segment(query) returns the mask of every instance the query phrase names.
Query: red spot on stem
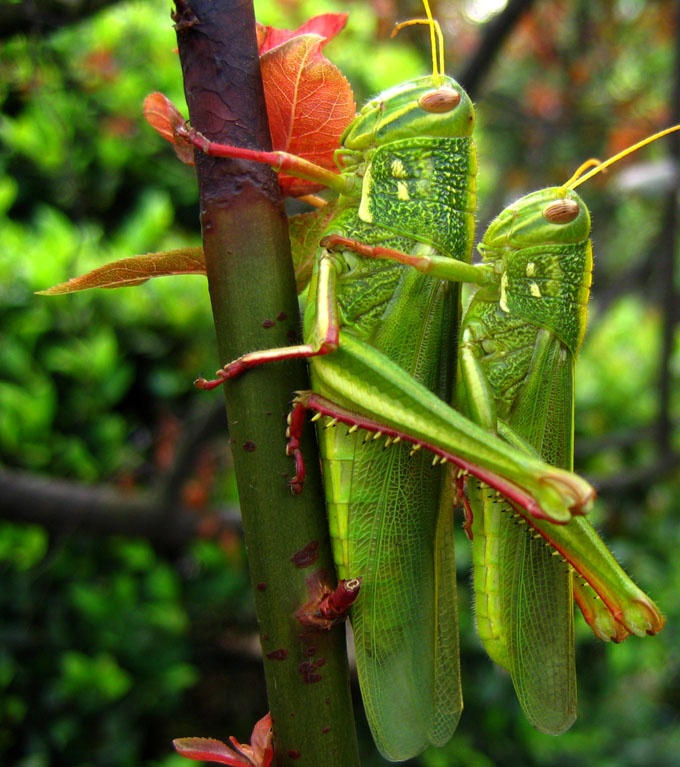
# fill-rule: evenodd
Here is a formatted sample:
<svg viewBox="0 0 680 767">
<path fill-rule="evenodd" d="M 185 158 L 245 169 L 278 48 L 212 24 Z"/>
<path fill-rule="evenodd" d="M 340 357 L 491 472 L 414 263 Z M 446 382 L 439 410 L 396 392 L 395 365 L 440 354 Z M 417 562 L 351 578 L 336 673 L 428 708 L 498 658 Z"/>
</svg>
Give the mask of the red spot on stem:
<svg viewBox="0 0 680 767">
<path fill-rule="evenodd" d="M 321 681 L 323 675 L 316 673 L 319 666 L 325 664 L 325 659 L 322 663 L 312 662 L 304 662 L 299 665 L 298 670 L 302 677 L 303 682 L 311 684 Z"/>
<path fill-rule="evenodd" d="M 304 547 L 290 557 L 290 561 L 294 564 L 296 568 L 305 568 L 310 566 L 315 563 L 318 557 L 319 549 L 319 541 L 311 541 Z"/>
<path fill-rule="evenodd" d="M 282 661 L 286 659 L 289 653 L 289 650 L 285 648 L 280 648 L 266 654 L 266 658 L 273 660 Z"/>
</svg>

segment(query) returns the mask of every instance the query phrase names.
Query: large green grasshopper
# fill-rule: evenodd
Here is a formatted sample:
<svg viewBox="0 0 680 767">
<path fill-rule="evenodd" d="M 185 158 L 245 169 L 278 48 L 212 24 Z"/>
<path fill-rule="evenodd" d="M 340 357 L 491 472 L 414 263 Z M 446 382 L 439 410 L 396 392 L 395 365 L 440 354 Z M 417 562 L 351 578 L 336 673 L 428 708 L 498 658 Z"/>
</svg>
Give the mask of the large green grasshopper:
<svg viewBox="0 0 680 767">
<path fill-rule="evenodd" d="M 533 514 L 563 523 L 586 508 L 594 492 L 585 481 L 510 446 L 445 403 L 452 398 L 459 301 L 456 287 L 395 263 L 378 263 L 361 253 L 362 247 L 397 249 L 419 257 L 434 257 L 459 264 L 459 273 L 478 271 L 469 265 L 474 228 L 476 158 L 471 136 L 475 115 L 469 98 L 456 82 L 440 73 L 436 61 L 432 76 L 418 78 L 386 91 L 366 105 L 342 137 L 342 172 L 335 174 L 281 152 L 262 153 L 214 144 L 184 125 L 177 134 L 209 154 L 266 162 L 278 170 L 323 184 L 336 193 L 335 214 L 322 235 L 346 240 L 342 253 L 319 246 L 312 279 L 304 296 L 304 344 L 250 353 L 224 367 L 214 382 L 199 380 L 198 385 L 208 389 L 258 364 L 298 356 L 309 358 L 313 390 L 335 403 L 430 442 L 439 439 L 459 464 Z M 364 446 L 357 434 L 341 435 L 334 430 L 319 431 L 336 565 L 340 578 L 361 578 L 363 585 L 352 614 L 359 678 L 368 719 L 379 749 L 390 759 L 406 759 L 431 744 L 441 745 L 450 739 L 461 712 L 451 493 L 443 472 L 430 469 L 430 460 L 403 445 L 386 452 L 375 440 Z M 292 485 L 299 490 L 300 471 Z"/>
<path fill-rule="evenodd" d="M 564 186 L 544 189 L 524 197 L 503 211 L 489 226 L 479 246 L 483 259 L 476 282 L 479 286 L 467 308 L 462 324 L 459 356 L 461 372 L 461 406 L 471 419 L 528 455 L 537 455 L 568 470 L 573 467 L 574 363 L 584 336 L 592 267 L 589 211 L 573 188 L 627 154 L 679 127 L 674 127 L 653 136 L 604 162 L 588 161 Z M 580 516 L 561 526 L 532 516 L 472 476 L 467 483 L 468 526 L 472 538 L 478 634 L 491 658 L 510 671 L 520 703 L 531 723 L 543 732 L 558 734 L 569 728 L 576 716 L 576 684 L 574 660 L 573 596 L 599 639 L 620 641 L 630 635 L 655 634 L 665 623 L 655 604 L 628 578 L 589 523 Z M 469 270 L 458 272 L 458 265 L 445 259 L 414 257 L 377 248 L 363 248 L 364 255 L 395 259 L 440 278 L 470 280 Z M 348 413 L 313 395 L 305 395 L 303 404 L 347 423 L 413 441 L 411 435 Z M 443 443 L 432 441 L 426 445 L 442 455 Z M 330 238 L 329 247 L 346 247 L 341 238 Z M 584 177 L 581 172 L 591 163 L 598 166 Z"/>
</svg>

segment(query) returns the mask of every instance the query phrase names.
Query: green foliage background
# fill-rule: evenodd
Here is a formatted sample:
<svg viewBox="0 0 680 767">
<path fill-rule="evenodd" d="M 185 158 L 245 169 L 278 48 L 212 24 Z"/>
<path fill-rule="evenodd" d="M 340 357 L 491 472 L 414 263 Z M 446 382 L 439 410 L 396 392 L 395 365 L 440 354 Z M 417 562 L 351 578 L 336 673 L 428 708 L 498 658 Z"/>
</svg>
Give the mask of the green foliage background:
<svg viewBox="0 0 680 767">
<path fill-rule="evenodd" d="M 168 3 L 140 0 L 118 4 L 50 34 L 9 37 L 0 48 L 0 457 L 3 467 L 89 483 L 113 483 L 136 492 L 155 485 L 168 468 L 160 453 L 174 427 L 201 412 L 211 395 L 192 390 L 194 375 L 217 367 L 205 281 L 200 276 L 161 280 L 133 289 L 48 298 L 33 293 L 118 257 L 199 243 L 194 171 L 182 165 L 140 117 L 143 97 L 155 89 L 184 104 Z M 186 763 L 170 752 L 169 739 L 185 735 L 244 738 L 267 707 L 258 662 L 249 649 L 254 622 L 243 552 L 234 538 L 192 541 L 170 555 L 139 539 L 88 537 L 71 527 L 50 536 L 41 526 L 0 523 L 0 763 L 18 767 L 130 767 Z M 492 765 L 680 766 L 679 686 L 680 560 L 672 555 L 677 540 L 678 472 L 654 473 L 659 458 L 650 427 L 657 415 L 661 332 L 668 321 L 645 267 L 659 246 L 667 145 L 658 145 L 633 161 L 638 174 L 613 172 L 582 189 L 593 214 L 596 267 L 589 333 L 577 371 L 577 428 L 581 471 L 599 478 L 625 478 L 651 466 L 648 479 L 602 495 L 593 517 L 623 565 L 667 613 L 668 625 L 658 637 L 608 647 L 598 642 L 578 617 L 579 718 L 572 731 L 557 739 L 535 733 L 521 717 L 508 677 L 488 661 L 475 636 L 469 591 L 470 551 L 462 535 L 458 543 L 466 710 L 453 743 L 418 759 L 423 767 L 485 767 Z M 607 154 L 669 123 L 674 44 L 668 25 L 673 3 L 631 0 L 597 3 L 544 1 L 513 33 L 479 89 L 480 231 L 495 212 L 526 190 L 565 181 L 585 158 Z M 349 29 L 326 49 L 355 87 L 357 102 L 389 85 L 428 70 L 428 55 L 422 30 L 406 30 L 394 41 L 383 34 L 393 19 L 421 15 L 418 2 L 382 3 L 380 17 L 370 4 L 260 0 L 255 6 L 260 21 L 290 28 L 324 10 L 350 10 Z M 481 2 L 437 4 L 448 43 L 448 72 L 459 72 L 485 27 L 472 19 Z M 216 508 L 235 500 L 228 455 L 213 444 L 207 446 L 206 504 Z M 680 351 L 676 340 L 671 361 L 673 419 L 677 422 Z M 362 723 L 364 764 L 381 765 Z"/>
</svg>

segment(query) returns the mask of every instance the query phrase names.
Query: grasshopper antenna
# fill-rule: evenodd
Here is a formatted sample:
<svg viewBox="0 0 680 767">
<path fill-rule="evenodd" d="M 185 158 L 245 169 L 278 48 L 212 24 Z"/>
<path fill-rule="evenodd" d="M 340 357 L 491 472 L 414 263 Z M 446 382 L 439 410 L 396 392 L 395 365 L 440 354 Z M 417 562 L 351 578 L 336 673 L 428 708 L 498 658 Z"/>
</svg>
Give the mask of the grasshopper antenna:
<svg viewBox="0 0 680 767">
<path fill-rule="evenodd" d="M 428 0 L 422 0 L 427 18 L 425 19 L 414 19 L 402 22 L 396 25 L 390 37 L 394 37 L 402 28 L 418 24 L 427 24 L 430 28 L 431 47 L 432 55 L 433 78 L 437 79 L 445 73 L 444 50 L 444 43 L 442 31 L 438 21 L 433 18 L 430 8 Z"/>
<path fill-rule="evenodd" d="M 650 136 L 617 153 L 603 162 L 595 159 L 590 159 L 583 163 L 566 183 L 564 188 L 573 190 L 606 168 L 643 147 L 673 132 L 680 130 L 680 124 L 669 127 Z M 592 169 L 583 175 L 588 168 Z"/>
</svg>

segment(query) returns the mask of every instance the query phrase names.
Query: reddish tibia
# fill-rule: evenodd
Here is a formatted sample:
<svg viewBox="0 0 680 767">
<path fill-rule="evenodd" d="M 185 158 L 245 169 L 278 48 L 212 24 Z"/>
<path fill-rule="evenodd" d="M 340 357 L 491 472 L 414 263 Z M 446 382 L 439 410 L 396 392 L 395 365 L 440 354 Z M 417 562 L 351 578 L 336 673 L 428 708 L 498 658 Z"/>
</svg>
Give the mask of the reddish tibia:
<svg viewBox="0 0 680 767">
<path fill-rule="evenodd" d="M 350 608 L 358 596 L 361 585 L 361 578 L 354 578 L 340 581 L 335 589 L 327 585 L 328 574 L 324 571 L 318 571 L 306 579 L 310 599 L 296 612 L 296 616 L 303 625 L 319 630 L 328 630 L 334 625 L 346 618 Z"/>
<path fill-rule="evenodd" d="M 465 492 L 466 479 L 464 475 L 459 473 L 456 478 L 456 495 L 454 499 L 454 504 L 458 506 L 459 502 L 463 507 L 465 519 L 463 529 L 468 539 L 472 542 L 473 538 L 472 523 L 473 525 L 473 512 Z"/>
<path fill-rule="evenodd" d="M 237 378 L 251 368 L 271 362 L 321 356 L 335 351 L 338 347 L 338 325 L 331 325 L 329 335 L 318 347 L 311 344 L 301 344 L 297 346 L 283 346 L 277 349 L 267 349 L 257 352 L 251 352 L 242 356 L 225 366 L 214 375 L 218 377 L 210 381 L 203 378 L 197 378 L 193 384 L 199 389 L 213 389 L 231 378 Z"/>
<path fill-rule="evenodd" d="M 341 194 L 350 192 L 354 186 L 354 182 L 350 177 L 342 176 L 338 173 L 324 168 L 300 157 L 283 151 L 260 151 L 213 142 L 185 122 L 180 125 L 173 125 L 174 133 L 178 140 L 192 145 L 209 156 L 249 160 L 268 165 L 277 173 L 284 172 L 299 178 L 305 179 L 327 187 Z"/>
<path fill-rule="evenodd" d="M 423 273 L 427 273 L 432 262 L 427 256 L 412 256 L 404 252 L 380 246 L 367 245 L 356 240 L 338 235 L 329 235 L 320 240 L 320 246 L 332 250 L 349 250 L 363 256 L 378 259 L 392 260 L 407 265 L 413 266 Z"/>
<path fill-rule="evenodd" d="M 310 344 L 304 344 L 296 346 L 275 348 L 246 354 L 216 372 L 217 378 L 210 381 L 200 377 L 193 383 L 197 388 L 207 390 L 215 388 L 230 379 L 235 378 L 251 368 L 267 363 L 289 359 L 306 358 L 324 355 L 336 350 L 338 346 L 338 340 L 325 340 L 319 347 L 315 347 Z"/>
<path fill-rule="evenodd" d="M 350 251 L 365 257 L 376 259 L 391 260 L 414 268 L 421 273 L 454 282 L 468 282 L 479 285 L 484 285 L 494 278 L 490 270 L 480 265 L 472 265 L 440 255 L 414 255 L 387 247 L 367 245 L 356 240 L 339 235 L 330 235 L 321 239 L 320 246 L 331 251 Z"/>
<path fill-rule="evenodd" d="M 269 152 L 253 150 L 211 142 L 208 138 L 190 126 L 185 122 L 175 127 L 175 136 L 187 143 L 192 145 L 201 151 L 212 156 L 251 160 L 272 166 L 276 171 L 281 152 Z"/>
<path fill-rule="evenodd" d="M 325 341 L 317 348 L 309 344 L 277 348 L 245 354 L 216 372 L 217 378 L 210 381 L 200 377 L 193 383 L 197 388 L 207 390 L 215 388 L 230 379 L 238 377 L 246 371 L 254 367 L 271 362 L 289 359 L 305 358 L 327 354 L 337 349 L 338 344 L 337 340 L 330 339 Z"/>
</svg>

